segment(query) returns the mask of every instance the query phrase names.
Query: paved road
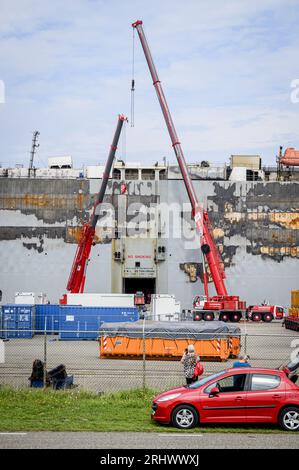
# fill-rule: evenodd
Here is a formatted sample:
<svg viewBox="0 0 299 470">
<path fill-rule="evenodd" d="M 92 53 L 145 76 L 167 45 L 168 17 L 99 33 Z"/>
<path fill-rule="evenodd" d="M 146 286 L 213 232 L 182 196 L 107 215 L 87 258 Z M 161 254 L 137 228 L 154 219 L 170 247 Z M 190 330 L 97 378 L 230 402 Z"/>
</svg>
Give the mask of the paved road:
<svg viewBox="0 0 299 470">
<path fill-rule="evenodd" d="M 0 449 L 107 449 L 226 449 L 256 449 L 260 448 L 267 449 L 299 449 L 299 433 L 262 434 L 230 433 L 183 433 L 121 433 L 69 432 L 65 433 L 53 432 L 34 432 L 32 433 L 0 433 Z"/>
</svg>

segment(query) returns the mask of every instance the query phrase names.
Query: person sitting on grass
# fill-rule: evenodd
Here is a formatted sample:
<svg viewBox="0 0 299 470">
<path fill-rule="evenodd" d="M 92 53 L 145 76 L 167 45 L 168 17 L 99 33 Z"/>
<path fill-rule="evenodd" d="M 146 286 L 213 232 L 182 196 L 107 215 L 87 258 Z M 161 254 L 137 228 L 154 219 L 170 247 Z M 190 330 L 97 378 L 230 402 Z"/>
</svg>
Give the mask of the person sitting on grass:
<svg viewBox="0 0 299 470">
<path fill-rule="evenodd" d="M 30 383 L 30 387 L 38 388 L 42 388 L 44 385 L 44 364 L 41 360 L 37 359 L 35 359 L 33 363 L 31 376 L 29 378 Z M 49 378 L 47 372 L 48 371 L 45 371 L 46 375 L 45 380 L 45 385 L 49 385 Z"/>
</svg>

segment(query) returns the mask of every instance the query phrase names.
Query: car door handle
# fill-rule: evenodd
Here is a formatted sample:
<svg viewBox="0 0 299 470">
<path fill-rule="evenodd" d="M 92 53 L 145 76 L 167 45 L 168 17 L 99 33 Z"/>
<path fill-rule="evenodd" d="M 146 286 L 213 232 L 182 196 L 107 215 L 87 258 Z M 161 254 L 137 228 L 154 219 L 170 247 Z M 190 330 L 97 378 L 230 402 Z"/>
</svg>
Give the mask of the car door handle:
<svg viewBox="0 0 299 470">
<path fill-rule="evenodd" d="M 279 394 L 275 394 L 271 397 L 274 398 L 281 398 L 281 395 Z"/>
<path fill-rule="evenodd" d="M 243 397 L 239 396 L 234 399 L 237 401 L 242 401 L 243 399 Z"/>
</svg>

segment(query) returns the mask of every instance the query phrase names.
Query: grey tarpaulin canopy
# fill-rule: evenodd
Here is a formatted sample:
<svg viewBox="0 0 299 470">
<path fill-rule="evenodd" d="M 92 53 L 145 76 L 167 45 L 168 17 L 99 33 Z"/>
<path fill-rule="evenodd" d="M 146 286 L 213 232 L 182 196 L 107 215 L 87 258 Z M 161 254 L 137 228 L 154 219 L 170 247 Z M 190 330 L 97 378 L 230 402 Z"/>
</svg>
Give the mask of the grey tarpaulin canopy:
<svg viewBox="0 0 299 470">
<path fill-rule="evenodd" d="M 173 339 L 178 339 L 209 340 L 223 337 L 224 338 L 231 336 L 239 336 L 241 332 L 239 327 L 219 321 L 205 322 L 170 322 L 148 321 L 136 321 L 138 322 L 122 323 L 103 323 L 100 328 L 99 332 L 99 336 L 105 336 L 110 337 L 123 336 L 131 338 L 150 338 Z"/>
</svg>

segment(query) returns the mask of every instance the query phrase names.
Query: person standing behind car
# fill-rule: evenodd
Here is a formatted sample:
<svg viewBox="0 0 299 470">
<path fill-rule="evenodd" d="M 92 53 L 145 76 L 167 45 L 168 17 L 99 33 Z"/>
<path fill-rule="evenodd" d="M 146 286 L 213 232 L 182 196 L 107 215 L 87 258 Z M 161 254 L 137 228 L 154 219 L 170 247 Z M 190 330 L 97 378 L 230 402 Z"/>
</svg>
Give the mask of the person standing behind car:
<svg viewBox="0 0 299 470">
<path fill-rule="evenodd" d="M 199 358 L 195 351 L 194 345 L 190 344 L 186 350 L 185 351 L 182 357 L 181 362 L 183 365 L 184 372 L 186 380 L 187 385 L 191 384 L 192 383 L 197 380 L 197 378 L 193 378 L 196 365 L 197 362 L 199 362 Z"/>
<path fill-rule="evenodd" d="M 233 367 L 234 368 L 251 367 L 250 363 L 248 362 L 250 358 L 246 355 L 239 355 L 238 357 L 238 361 L 234 362 Z M 236 391 L 241 391 L 244 385 L 243 382 L 243 376 L 241 375 L 235 375 L 234 378 L 234 387 Z"/>
</svg>

